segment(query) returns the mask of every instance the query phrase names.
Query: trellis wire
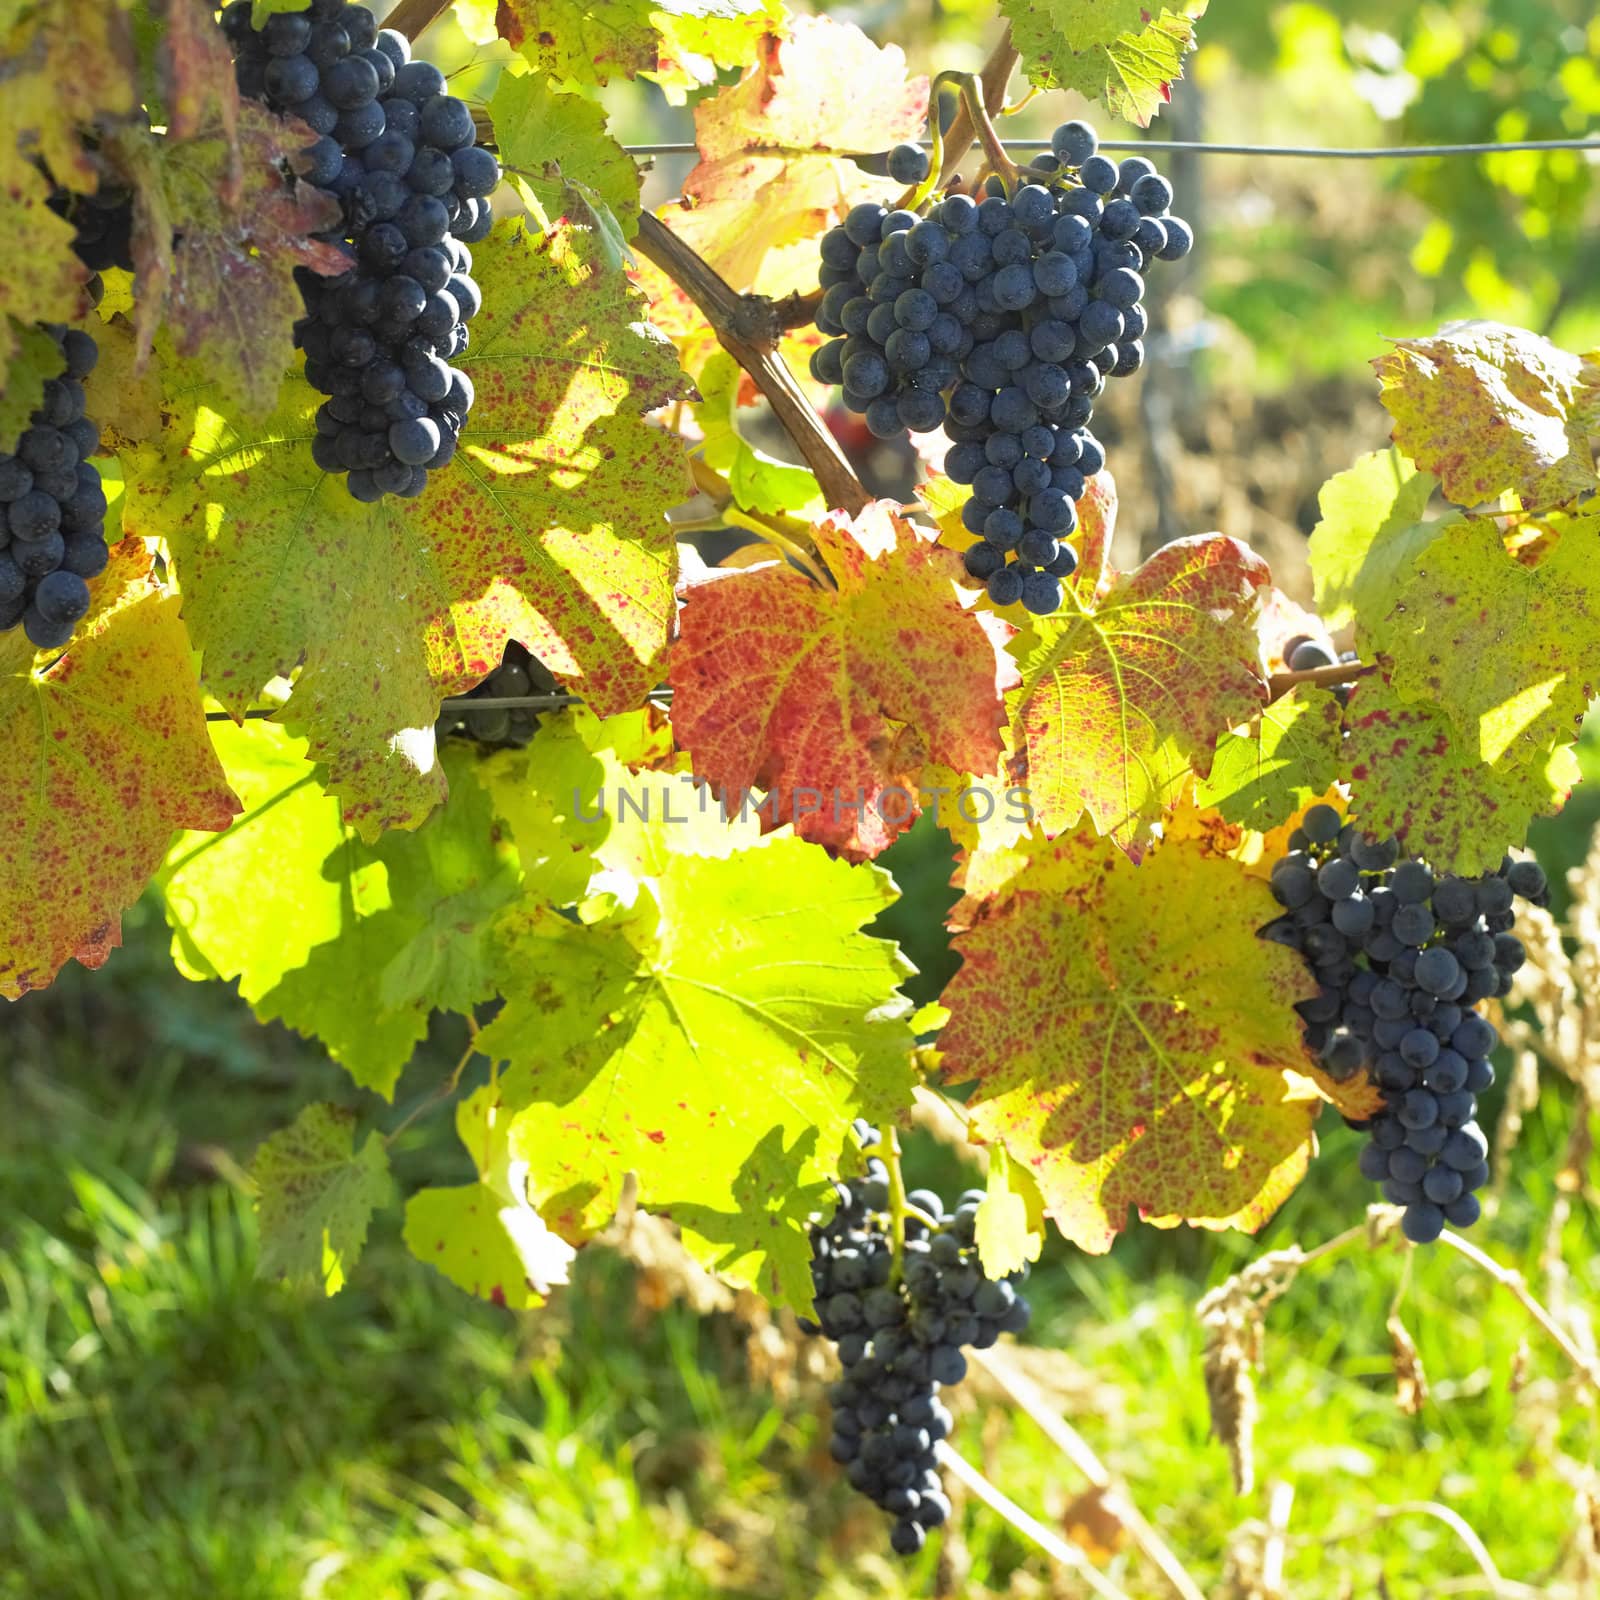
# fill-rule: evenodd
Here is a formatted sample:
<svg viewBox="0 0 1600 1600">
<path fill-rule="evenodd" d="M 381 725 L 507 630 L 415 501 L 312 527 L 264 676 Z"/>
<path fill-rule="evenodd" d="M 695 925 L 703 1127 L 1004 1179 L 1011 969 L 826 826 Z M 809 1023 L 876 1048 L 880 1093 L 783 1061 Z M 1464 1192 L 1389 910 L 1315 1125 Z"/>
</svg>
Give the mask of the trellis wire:
<svg viewBox="0 0 1600 1600">
<path fill-rule="evenodd" d="M 1528 151 L 1589 150 L 1600 154 L 1600 140 L 1587 138 L 1376 147 L 1315 147 L 1231 144 L 1176 140 L 1102 141 L 1100 149 L 1141 152 L 1152 150 L 1270 157 L 1366 160 L 1466 156 Z M 629 156 L 693 155 L 699 152 L 694 143 L 660 143 L 623 146 Z M 1049 139 L 1007 139 L 1006 148 L 1017 150 L 1049 150 Z M 931 149 L 932 140 L 916 141 Z"/>
<path fill-rule="evenodd" d="M 586 703 L 581 695 L 553 693 L 551 694 L 496 697 L 457 696 L 444 699 L 440 704 L 441 713 L 449 711 L 479 711 L 505 709 L 557 710 Z M 276 715 L 283 707 L 266 707 L 247 710 L 243 715 L 245 719 L 265 719 Z M 647 699 L 659 702 L 670 702 L 674 691 L 664 687 L 651 690 Z M 233 721 L 233 714 L 226 712 L 210 712 L 204 718 L 209 722 Z"/>
</svg>

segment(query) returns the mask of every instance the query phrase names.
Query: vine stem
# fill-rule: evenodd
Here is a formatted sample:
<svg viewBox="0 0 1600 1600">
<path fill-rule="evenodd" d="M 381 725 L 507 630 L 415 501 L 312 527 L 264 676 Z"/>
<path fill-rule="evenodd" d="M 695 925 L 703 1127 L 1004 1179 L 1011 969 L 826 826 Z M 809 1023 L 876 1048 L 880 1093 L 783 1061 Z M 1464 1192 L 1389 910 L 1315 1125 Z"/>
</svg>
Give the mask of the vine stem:
<svg viewBox="0 0 1600 1600">
<path fill-rule="evenodd" d="M 403 34 L 408 39 L 413 41 L 429 26 L 450 8 L 453 0 L 400 0 L 392 12 L 384 19 L 383 26 Z"/>
<path fill-rule="evenodd" d="M 802 543 L 806 536 L 801 526 L 793 519 L 782 519 L 737 507 L 734 503 L 731 487 L 724 477 L 697 455 L 690 459 L 691 474 L 697 488 L 713 500 L 725 525 L 738 526 L 756 534 L 798 565 L 822 588 L 837 591 L 837 585 L 821 564 L 816 552 Z"/>
<path fill-rule="evenodd" d="M 856 516 L 872 501 L 836 440 L 811 405 L 776 348 L 781 327 L 772 300 L 739 294 L 688 244 L 648 210 L 641 214 L 634 246 L 692 298 L 727 351 L 759 387 L 821 486 L 828 505 Z"/>
<path fill-rule="evenodd" d="M 1013 42 L 1011 29 L 1008 25 L 978 75 L 981 91 L 981 103 L 991 116 L 998 113 L 1006 103 L 1006 93 L 1010 78 L 1019 60 L 1019 54 Z M 941 184 L 952 176 L 966 155 L 975 136 L 975 130 L 964 98 L 943 138 L 943 159 L 939 174 Z"/>
<path fill-rule="evenodd" d="M 1600 1366 L 1582 1351 L 1542 1304 L 1533 1296 L 1521 1272 L 1499 1264 L 1469 1240 L 1447 1228 L 1439 1237 L 1442 1241 L 1474 1263 L 1492 1279 L 1510 1292 L 1540 1327 L 1561 1350 L 1571 1364 L 1596 1392 L 1600 1392 Z"/>
<path fill-rule="evenodd" d="M 1130 1600 L 1129 1596 L 1103 1575 L 1080 1549 L 1070 1544 L 1019 1506 L 944 1439 L 934 1446 L 940 1466 L 960 1481 L 993 1511 L 1055 1560 L 1080 1576 L 1086 1585 L 1105 1600 Z"/>
<path fill-rule="evenodd" d="M 1205 1600 L 1205 1596 L 1173 1552 L 1132 1501 L 1125 1486 L 1116 1481 L 1088 1443 L 1048 1401 L 1035 1383 L 1017 1366 L 999 1345 L 988 1351 L 974 1352 L 973 1358 L 1096 1490 L 1116 1495 L 1115 1513 L 1137 1544 L 1182 1600 Z"/>
<path fill-rule="evenodd" d="M 1268 682 L 1271 700 L 1280 698 L 1298 685 L 1325 686 L 1337 685 L 1356 681 L 1376 671 L 1377 663 L 1364 663 L 1357 661 L 1295 671 L 1287 671 L 1270 674 Z"/>
<path fill-rule="evenodd" d="M 465 1069 L 477 1051 L 478 1023 L 469 1015 L 465 1018 L 469 1032 L 468 1046 L 447 1078 L 428 1096 L 415 1106 L 393 1130 L 384 1137 L 385 1148 L 392 1148 L 404 1132 L 418 1119 L 455 1094 Z"/>
</svg>

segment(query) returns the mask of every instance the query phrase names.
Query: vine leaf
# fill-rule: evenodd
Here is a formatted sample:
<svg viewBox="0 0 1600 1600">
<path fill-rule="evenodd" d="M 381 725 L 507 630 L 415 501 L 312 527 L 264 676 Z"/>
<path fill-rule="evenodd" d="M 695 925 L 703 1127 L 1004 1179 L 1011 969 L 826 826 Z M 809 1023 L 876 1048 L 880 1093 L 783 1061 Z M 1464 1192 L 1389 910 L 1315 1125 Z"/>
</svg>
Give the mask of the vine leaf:
<svg viewBox="0 0 1600 1600">
<path fill-rule="evenodd" d="M 976 1085 L 968 1106 L 975 1127 L 1031 1171 L 1060 1230 L 1085 1251 L 1107 1251 L 1132 1206 L 1156 1224 L 1259 1227 L 1304 1174 L 1317 1102 L 1300 1077 L 1307 1063 L 1294 1004 L 1313 989 L 1296 955 L 1255 936 L 1276 909 L 1264 885 L 1190 840 L 1166 843 L 1138 868 L 1082 829 L 1039 854 L 956 944 L 965 961 L 943 996 L 953 1013 L 940 1039 L 945 1078 Z"/>
<path fill-rule="evenodd" d="M 400 1074 L 418 1042 L 426 1036 L 429 1016 L 436 1009 L 467 1013 L 496 994 L 492 927 L 495 915 L 517 897 L 520 878 L 513 855 L 495 823 L 487 794 L 473 777 L 471 753 L 446 755 L 452 784 L 451 800 L 414 832 L 392 832 L 371 849 L 356 847 L 330 856 L 328 866 L 341 879 L 375 858 L 385 870 L 385 898 L 364 914 L 349 904 L 337 933 L 308 952 L 304 963 L 289 971 L 256 1001 L 257 1014 L 319 1038 L 359 1085 L 391 1100 Z"/>
<path fill-rule="evenodd" d="M 240 815 L 224 834 L 190 831 L 175 838 L 155 879 L 173 935 L 172 954 L 178 969 L 191 979 L 239 980 L 240 997 L 254 1005 L 290 971 L 303 965 L 314 947 L 337 938 L 347 925 L 388 903 L 383 868 L 370 859 L 360 864 L 348 856 L 354 837 L 340 820 L 338 801 L 319 789 L 303 743 L 269 722 L 255 719 L 243 725 L 215 724 L 210 733 L 228 782 L 240 801 Z M 344 858 L 343 869 L 324 873 L 324 863 L 337 853 Z"/>
<path fill-rule="evenodd" d="M 1394 589 L 1446 523 L 1421 521 L 1439 480 L 1419 470 L 1396 449 L 1363 454 L 1351 467 L 1329 479 L 1319 491 L 1320 519 L 1312 533 L 1309 547 L 1317 609 L 1327 630 L 1338 630 L 1353 623 L 1364 640 L 1374 622 L 1388 612 Z"/>
<path fill-rule="evenodd" d="M 975 1220 L 975 1241 L 986 1276 L 994 1279 L 1023 1270 L 1030 1263 L 1038 1261 L 1042 1251 L 1045 1224 L 1043 1198 L 1028 1168 L 1011 1161 L 1004 1144 L 996 1143 L 988 1148 L 989 1163 L 985 1198 L 979 1205 Z"/>
<path fill-rule="evenodd" d="M 548 218 L 561 215 L 563 194 L 568 183 L 582 185 L 610 210 L 627 238 L 636 233 L 640 204 L 640 174 L 636 163 L 607 132 L 605 109 L 581 95 L 557 92 L 541 75 L 503 73 L 489 107 L 501 160 L 518 191 Z"/>
<path fill-rule="evenodd" d="M 330 1297 L 342 1288 L 362 1252 L 373 1213 L 394 1203 L 395 1191 L 383 1138 L 371 1133 L 358 1153 L 355 1148 L 355 1111 L 328 1104 L 308 1104 L 291 1125 L 262 1142 L 251 1169 L 256 1188 L 261 1237 L 259 1271 L 264 1275 L 319 1283 Z"/>
<path fill-rule="evenodd" d="M 778 9 L 773 0 L 611 0 L 601 8 L 582 0 L 499 0 L 497 16 L 501 36 L 546 76 L 585 85 L 603 85 L 615 77 L 650 76 L 677 90 L 675 103 L 681 103 L 683 91 L 713 82 L 716 67 L 743 65 L 753 44 L 772 22 Z"/>
<path fill-rule="evenodd" d="M 1253 719 L 1266 701 L 1254 624 L 1255 608 L 1271 580 L 1266 564 L 1246 546 L 1219 534 L 1174 540 L 1133 572 L 1096 585 L 1102 595 L 1093 611 L 1065 608 L 1055 616 L 1035 620 L 1032 640 L 1020 657 L 1023 684 L 1010 698 L 1014 741 L 1019 751 L 1012 773 L 1027 784 L 1037 822 L 1051 838 L 1070 828 L 1084 812 L 1123 849 L 1137 853 L 1151 825 L 1173 801 L 1190 773 L 1206 775 L 1219 734 Z"/>
<path fill-rule="evenodd" d="M 1574 740 L 1597 681 L 1595 665 L 1600 656 L 1600 515 L 1555 515 L 1545 521 L 1551 535 L 1534 564 L 1509 555 L 1496 525 L 1488 519 L 1465 523 L 1434 542 L 1417 560 L 1408 579 L 1390 592 L 1391 610 L 1382 627 L 1382 644 L 1392 662 L 1391 679 L 1395 691 L 1406 701 L 1422 701 L 1446 714 L 1485 763 L 1530 761 L 1542 767 L 1552 744 Z"/>
<path fill-rule="evenodd" d="M 0 451 L 13 454 L 21 434 L 28 426 L 31 416 L 41 402 L 46 381 L 62 372 L 65 362 L 61 347 L 41 327 L 30 325 L 16 329 L 16 347 L 0 387 Z"/>
<path fill-rule="evenodd" d="M 98 968 L 121 941 L 120 916 L 141 894 L 176 828 L 225 829 L 239 808 L 209 742 L 177 597 L 164 594 L 151 578 L 151 558 L 138 541 L 117 545 L 111 565 L 97 583 L 100 599 L 66 653 L 42 668 L 19 630 L 0 638 L 0 724 L 9 758 L 0 767 L 0 814 L 8 820 L 0 841 L 0 994 L 10 999 L 48 984 L 69 958 Z"/>
<path fill-rule="evenodd" d="M 792 821 L 798 834 L 859 858 L 880 853 L 919 813 L 918 777 L 930 757 L 962 772 L 993 773 L 1000 763 L 1004 692 L 1018 680 L 1003 647 L 1006 625 L 963 606 L 958 589 L 959 561 L 885 502 L 875 502 L 856 521 L 835 512 L 813 527 L 814 539 L 839 588 L 828 591 L 781 564 L 723 573 L 685 587 L 679 640 L 669 660 L 677 739 L 730 809 L 737 809 L 750 790 L 768 791 L 772 824 Z M 737 698 L 725 692 L 731 672 L 742 686 Z"/>
<path fill-rule="evenodd" d="M 90 275 L 73 254 L 74 226 L 48 208 L 53 183 L 80 195 L 97 189 L 100 169 L 84 151 L 81 130 L 100 116 L 114 118 L 132 111 L 137 72 L 128 16 L 120 6 L 82 7 L 73 0 L 44 0 L 37 5 L 0 11 L 0 61 L 5 61 L 5 117 L 0 142 L 0 234 L 27 270 L 7 272 L 0 281 L 0 373 L 10 377 L 23 330 L 37 322 L 70 322 L 85 309 L 84 288 Z"/>
<path fill-rule="evenodd" d="M 1103 102 L 1112 113 L 1144 128 L 1170 98 L 1170 84 L 1182 75 L 1184 56 L 1195 47 L 1194 20 L 1205 12 L 1206 0 L 1183 0 L 1180 9 L 1153 8 L 1138 0 L 1001 0 L 1000 12 L 1008 20 L 1028 78 L 1037 89 L 1069 89 Z"/>
<path fill-rule="evenodd" d="M 149 358 L 158 326 L 170 326 L 179 355 L 203 360 L 211 380 L 235 399 L 233 409 L 247 418 L 270 414 L 294 352 L 292 326 L 305 309 L 292 273 L 300 266 L 325 275 L 343 272 L 350 263 L 335 246 L 309 237 L 339 223 L 339 201 L 331 194 L 285 177 L 285 167 L 304 164 L 306 150 L 316 137 L 307 126 L 272 114 L 249 98 L 237 105 L 237 130 L 219 108 L 187 138 L 155 137 L 131 127 L 112 140 L 119 163 L 135 187 L 135 321 L 139 364 Z"/>
<path fill-rule="evenodd" d="M 1246 732 L 1226 732 L 1218 741 L 1211 771 L 1196 787 L 1198 804 L 1214 808 L 1227 820 L 1263 833 L 1331 786 L 1338 765 L 1342 709 L 1331 692 L 1302 685 L 1264 708 L 1256 722 Z"/>
<path fill-rule="evenodd" d="M 618 865 L 609 870 L 617 909 L 588 925 L 526 902 L 501 918 L 503 1011 L 478 1039 L 483 1054 L 510 1064 L 499 1080 L 503 1101 L 517 1110 L 512 1147 L 529 1164 L 528 1185 L 541 1214 L 568 1238 L 591 1234 L 614 1213 L 625 1175 L 635 1173 L 641 1206 L 676 1217 L 687 1206 L 685 1240 L 704 1263 L 803 1307 L 811 1298 L 802 1207 L 782 1197 L 821 1183 L 837 1169 L 853 1116 L 894 1117 L 911 1099 L 909 1004 L 896 990 L 908 969 L 895 946 L 860 931 L 895 898 L 886 874 L 833 859 L 786 833 L 757 838 L 754 821 L 672 827 L 658 819 L 628 842 L 627 831 L 615 826 L 605 845 Z"/>
<path fill-rule="evenodd" d="M 701 161 L 682 184 L 685 207 L 669 216 L 670 225 L 737 290 L 782 291 L 761 277 L 768 252 L 814 236 L 857 200 L 882 197 L 892 186 L 863 172 L 849 157 L 920 137 L 927 114 L 928 79 L 907 77 L 904 53 L 896 46 L 880 48 L 855 26 L 820 17 L 795 16 L 785 37 L 769 37 L 757 66 L 741 80 L 698 104 L 694 116 Z"/>
<path fill-rule="evenodd" d="M 466 690 L 499 664 L 506 638 L 515 636 L 605 713 L 636 705 L 655 682 L 674 613 L 675 544 L 664 512 L 690 493 L 678 443 L 639 415 L 685 391 L 671 348 L 640 320 L 641 301 L 622 276 L 600 268 L 592 235 L 563 227 L 537 238 L 510 223 L 474 251 L 485 303 L 460 364 L 478 390 L 457 458 L 418 499 L 361 506 L 309 456 L 317 396 L 298 378 L 284 384 L 275 416 L 252 428 L 238 421 L 232 401 L 194 362 L 163 361 L 171 423 L 165 435 L 122 458 L 129 482 L 128 528 L 167 540 L 184 593 L 185 618 L 203 654 L 206 685 L 238 716 L 270 680 L 304 663 L 282 719 L 309 738 L 312 754 L 363 836 L 418 823 L 445 792 L 431 737 L 439 698 Z"/>
<path fill-rule="evenodd" d="M 1563 743 L 1532 758 L 1490 766 L 1473 754 L 1475 741 L 1439 710 L 1419 702 L 1405 703 L 1385 677 L 1373 675 L 1358 683 L 1348 702 L 1340 773 L 1351 785 L 1353 811 L 1365 828 L 1381 835 L 1396 835 L 1409 853 L 1426 857 L 1435 869 L 1471 876 L 1496 868 L 1506 851 L 1524 841 L 1530 820 L 1557 812 L 1581 774 L 1570 744 Z"/>
<path fill-rule="evenodd" d="M 1527 331 L 1493 321 L 1451 323 L 1431 338 L 1396 340 L 1394 351 L 1373 360 L 1382 385 L 1381 399 L 1394 420 L 1394 441 L 1419 467 L 1439 477 L 1446 497 L 1469 508 L 1514 491 L 1525 507 L 1544 509 L 1564 504 L 1600 485 L 1587 439 L 1600 414 L 1600 374 L 1592 364 Z"/>
<path fill-rule="evenodd" d="M 433 1266 L 466 1292 L 517 1311 L 541 1306 L 552 1287 L 566 1283 L 575 1251 L 546 1225 L 527 1197 L 526 1163 L 513 1155 L 509 1142 L 512 1119 L 488 1085 L 462 1102 L 457 1111 L 457 1133 L 478 1170 L 477 1182 L 461 1186 L 424 1188 L 407 1200 L 404 1240 L 416 1258 Z"/>
</svg>

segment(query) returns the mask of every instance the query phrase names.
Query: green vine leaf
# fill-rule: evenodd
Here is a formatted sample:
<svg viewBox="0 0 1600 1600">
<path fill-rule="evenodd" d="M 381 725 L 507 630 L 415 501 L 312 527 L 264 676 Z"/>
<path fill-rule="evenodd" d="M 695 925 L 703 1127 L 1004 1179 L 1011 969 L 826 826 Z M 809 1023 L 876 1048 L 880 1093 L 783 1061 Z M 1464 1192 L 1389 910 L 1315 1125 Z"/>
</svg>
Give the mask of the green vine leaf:
<svg viewBox="0 0 1600 1600">
<path fill-rule="evenodd" d="M 525 1164 L 510 1148 L 511 1119 L 491 1086 L 479 1090 L 457 1108 L 457 1132 L 478 1173 L 477 1182 L 461 1186 L 425 1188 L 407 1200 L 404 1239 L 414 1257 L 434 1267 L 466 1292 L 516 1311 L 541 1306 L 553 1287 L 566 1283 L 575 1251 L 548 1227 L 528 1199 Z"/>
<path fill-rule="evenodd" d="M 1039 852 L 956 943 L 964 964 L 944 993 L 952 1015 L 939 1040 L 946 1079 L 976 1086 L 967 1104 L 975 1129 L 1031 1172 L 1060 1231 L 1086 1251 L 1105 1252 L 1126 1223 L 1130 1206 L 1158 1225 L 1258 1228 L 1301 1178 L 1308 1158 L 1317 1097 L 1300 1075 L 1308 1068 L 1294 1003 L 1313 991 L 1296 955 L 1255 935 L 1275 910 L 1265 884 L 1191 839 L 1168 840 L 1138 868 L 1082 829 Z"/>
<path fill-rule="evenodd" d="M 497 13 L 501 37 L 551 79 L 601 86 L 616 77 L 651 76 L 676 89 L 679 104 L 684 90 L 701 87 L 714 80 L 716 66 L 744 66 L 767 27 L 782 13 L 775 0 L 610 0 L 601 8 L 581 0 L 500 0 Z"/>
<path fill-rule="evenodd" d="M 0 326 L 0 346 L 10 339 L 15 352 L 0 384 L 0 452 L 13 453 L 18 441 L 42 399 L 46 381 L 64 371 L 64 357 L 60 346 L 40 327 L 15 325 L 7 329 Z"/>
<path fill-rule="evenodd" d="M 643 423 L 642 413 L 685 392 L 671 346 L 646 328 L 640 299 L 621 276 L 601 268 L 586 230 L 561 228 L 537 238 L 511 223 L 477 248 L 475 268 L 485 299 L 461 365 L 478 390 L 458 455 L 418 500 L 361 505 L 310 460 L 311 418 L 320 399 L 298 377 L 284 384 L 274 417 L 248 427 L 209 373 L 176 358 L 162 362 L 170 417 L 166 433 L 123 457 L 129 483 L 128 528 L 168 541 L 209 689 L 240 714 L 268 682 L 303 663 L 282 720 L 307 738 L 322 775 L 364 837 L 418 824 L 445 794 L 431 734 L 439 698 L 468 689 L 498 664 L 507 636 L 517 638 L 605 713 L 637 705 L 655 682 L 673 617 L 676 549 L 664 512 L 689 493 L 681 450 L 670 436 Z"/>
<path fill-rule="evenodd" d="M 1041 89 L 1068 89 L 1103 103 L 1111 113 L 1143 127 L 1147 127 L 1170 97 L 1170 84 L 1182 75 L 1184 57 L 1195 47 L 1194 20 L 1204 14 L 1207 0 L 1184 0 L 1179 9 L 1147 7 L 1141 0 L 1002 0 L 1000 12 L 1009 22 L 1030 83 Z"/>
<path fill-rule="evenodd" d="M 261 1239 L 259 1269 L 263 1275 L 319 1284 L 330 1297 L 343 1287 L 361 1254 L 373 1213 L 394 1203 L 395 1195 L 386 1146 L 380 1135 L 370 1133 L 358 1154 L 354 1146 L 356 1112 L 328 1104 L 306 1106 L 290 1126 L 262 1142 L 251 1170 L 256 1187 Z"/>
<path fill-rule="evenodd" d="M 489 107 L 502 163 L 525 201 L 549 219 L 563 214 L 563 194 L 568 183 L 580 187 L 593 201 L 603 204 L 617 221 L 624 239 L 636 233 L 639 211 L 640 172 L 635 162 L 607 132 L 605 109 L 580 95 L 556 92 L 540 75 L 507 72 L 502 75 Z"/>
<path fill-rule="evenodd" d="M 1503 492 L 1515 493 L 1525 508 L 1548 511 L 1600 486 L 1588 437 L 1600 419 L 1600 368 L 1524 330 L 1489 321 L 1452 323 L 1430 338 L 1395 340 L 1393 352 L 1373 360 L 1382 385 L 1381 399 L 1393 418 L 1395 444 L 1421 468 L 1438 476 L 1448 499 L 1468 508 L 1495 501 Z"/>
<path fill-rule="evenodd" d="M 975 1241 L 985 1273 L 993 1280 L 1023 1270 L 1028 1264 L 1038 1261 L 1043 1247 L 1045 1223 L 1043 1198 L 1029 1170 L 1011 1160 L 1003 1143 L 988 1146 L 989 1165 L 985 1198 L 979 1205 L 976 1217 Z"/>
<path fill-rule="evenodd" d="M 510 1065 L 499 1081 L 502 1100 L 517 1111 L 512 1146 L 527 1161 L 529 1186 L 540 1212 L 569 1238 L 590 1234 L 613 1215 L 625 1175 L 635 1174 L 640 1205 L 685 1221 L 686 1240 L 702 1261 L 799 1306 L 809 1303 L 809 1275 L 796 1271 L 806 1247 L 800 1204 L 779 1198 L 821 1183 L 838 1169 L 852 1117 L 895 1117 L 910 1103 L 910 1005 L 896 990 L 908 968 L 894 946 L 860 931 L 895 897 L 885 874 L 844 864 L 783 832 L 757 840 L 754 821 L 723 823 L 713 808 L 705 820 L 615 827 L 606 843 L 613 910 L 601 920 L 578 923 L 536 904 L 516 907 L 501 920 L 503 1012 L 478 1040 L 483 1053 Z"/>
<path fill-rule="evenodd" d="M 1243 733 L 1230 731 L 1219 738 L 1210 774 L 1197 784 L 1196 799 L 1201 806 L 1215 808 L 1226 820 L 1265 833 L 1326 791 L 1334 779 L 1339 759 L 1342 709 L 1330 691 L 1300 685 L 1265 708 L 1252 728 Z"/>
<path fill-rule="evenodd" d="M 1388 613 L 1394 589 L 1410 571 L 1416 559 L 1448 523 L 1421 521 L 1438 480 L 1421 471 L 1394 449 L 1364 454 L 1348 469 L 1327 480 L 1319 492 L 1320 519 L 1312 533 L 1309 548 L 1317 610 L 1329 631 L 1355 624 L 1359 640 L 1371 639 L 1374 625 Z"/>
<path fill-rule="evenodd" d="M 1406 703 L 1384 677 L 1376 675 L 1363 679 L 1353 691 L 1346 709 L 1347 736 L 1341 754 L 1341 776 L 1351 784 L 1353 814 L 1373 833 L 1396 836 L 1408 852 L 1425 857 L 1436 870 L 1475 875 L 1497 867 L 1506 851 L 1524 840 L 1531 819 L 1558 811 L 1581 774 L 1571 744 L 1564 743 L 1518 762 L 1484 763 L 1474 752 L 1474 742 L 1444 712 L 1422 702 Z"/>
</svg>

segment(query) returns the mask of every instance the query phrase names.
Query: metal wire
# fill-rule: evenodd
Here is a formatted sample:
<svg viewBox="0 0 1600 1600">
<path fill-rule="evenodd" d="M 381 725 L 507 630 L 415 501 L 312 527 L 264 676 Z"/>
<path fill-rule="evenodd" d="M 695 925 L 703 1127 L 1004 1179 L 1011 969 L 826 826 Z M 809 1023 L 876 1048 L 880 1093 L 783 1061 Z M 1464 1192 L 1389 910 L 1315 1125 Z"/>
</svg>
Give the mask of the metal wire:
<svg viewBox="0 0 1600 1600">
<path fill-rule="evenodd" d="M 1449 156 L 1472 156 L 1510 152 L 1572 150 L 1590 150 L 1600 154 L 1600 138 L 1575 138 L 1500 142 L 1376 147 L 1310 147 L 1267 145 L 1242 145 L 1176 140 L 1102 141 L 1100 149 L 1137 152 L 1164 151 L 1290 158 L 1358 160 L 1409 159 Z M 628 154 L 637 156 L 690 155 L 699 153 L 694 143 L 661 143 L 623 146 Z M 1008 150 L 1049 150 L 1049 139 L 1007 139 Z M 932 148 L 931 140 L 917 141 L 925 147 Z"/>
<path fill-rule="evenodd" d="M 585 703 L 584 697 L 573 694 L 553 693 L 540 695 L 493 697 L 456 696 L 443 699 L 440 704 L 440 712 L 483 711 L 501 709 L 520 709 L 555 710 Z M 265 719 L 276 715 L 282 707 L 248 709 L 244 714 L 245 719 Z M 670 702 L 673 690 L 663 687 L 651 691 L 647 698 L 653 701 Z M 209 722 L 233 721 L 232 714 L 225 712 L 210 712 L 204 718 Z"/>
</svg>

